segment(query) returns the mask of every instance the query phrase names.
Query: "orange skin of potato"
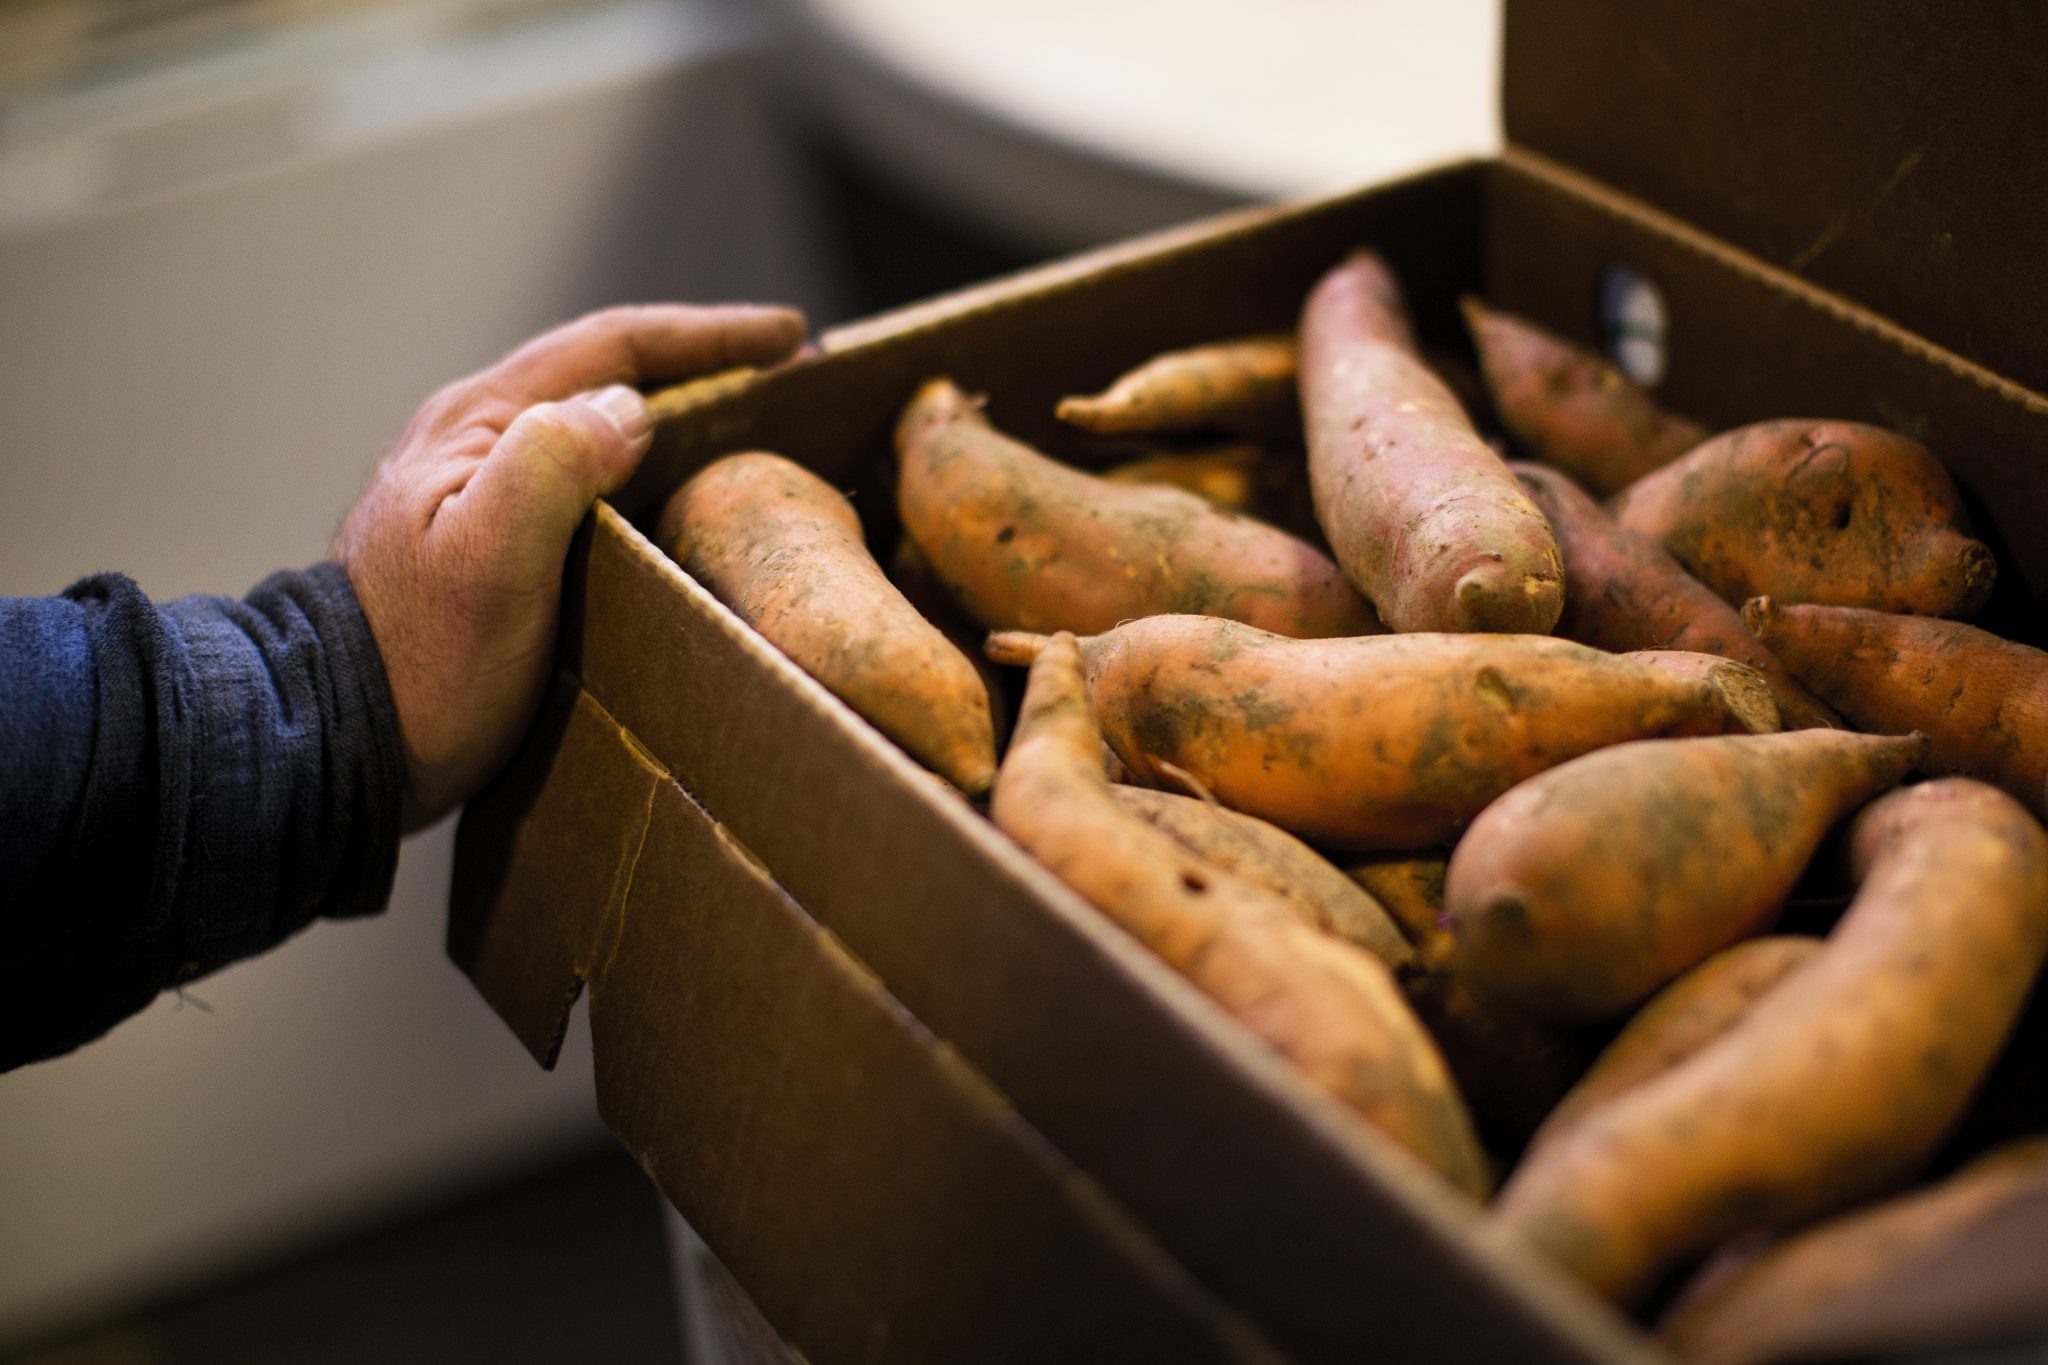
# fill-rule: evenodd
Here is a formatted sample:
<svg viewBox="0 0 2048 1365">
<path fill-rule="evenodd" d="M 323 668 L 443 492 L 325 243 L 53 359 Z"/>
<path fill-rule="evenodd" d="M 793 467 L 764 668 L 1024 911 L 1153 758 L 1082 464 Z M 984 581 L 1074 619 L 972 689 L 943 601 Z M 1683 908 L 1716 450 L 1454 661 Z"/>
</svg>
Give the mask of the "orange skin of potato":
<svg viewBox="0 0 2048 1365">
<path fill-rule="evenodd" d="M 1195 430 L 1216 427 L 1260 431 L 1283 430 L 1293 425 L 1298 353 L 1293 337 L 1285 334 L 1244 338 L 1165 353 L 1124 374 L 1099 395 L 1064 397 L 1055 410 L 1059 419 L 1095 433 L 1108 435 Z"/>
<path fill-rule="evenodd" d="M 673 495 L 659 519 L 658 539 L 683 568 L 786 655 L 922 762 L 973 797 L 987 794 L 996 772 L 991 697 L 974 663 L 923 617 L 888 579 L 865 547 L 858 518 L 846 498 L 806 469 L 775 454 L 751 452 L 726 457 L 705 467 Z"/>
<path fill-rule="evenodd" d="M 887 566 L 886 576 L 918 613 L 943 634 L 950 643 L 973 663 L 982 680 L 989 702 L 996 753 L 1003 751 L 1011 729 L 1002 671 L 983 654 L 981 645 L 986 633 L 958 605 L 910 539 L 900 536 Z"/>
<path fill-rule="evenodd" d="M 1737 610 L 1692 576 L 1654 539 L 1619 525 L 1581 488 L 1556 471 L 1523 461 L 1510 464 L 1551 524 L 1564 559 L 1566 598 L 1557 633 L 1569 639 L 1618 653 L 1651 649 L 1674 649 L 1717 655 L 1748 665 L 1764 676 L 1786 729 L 1839 726 L 1838 718 L 1798 683 L 1777 658 L 1747 631 Z"/>
<path fill-rule="evenodd" d="M 1472 1195 L 1484 1197 L 1491 1179 L 1467 1113 L 1439 1053 L 1406 1003 L 1391 973 L 1378 959 L 1301 921 L 1298 911 L 1269 891 L 1217 867 L 1117 803 L 1105 773 L 1101 736 L 1088 702 L 1078 649 L 1071 635 L 1053 637 L 1033 663 L 1016 735 L 997 780 L 991 811 L 996 824 L 1053 874 L 1138 939 L 1291 1063 L 1303 1078 Z"/>
<path fill-rule="evenodd" d="M 1300 323 L 1302 408 L 1316 514 L 1339 564 L 1394 631 L 1483 631 L 1544 633 L 1553 629 L 1563 606 L 1562 568 L 1549 526 L 1496 453 L 1479 437 L 1457 399 L 1418 356 L 1397 285 L 1377 256 L 1359 251 L 1323 278 L 1309 295 Z"/>
<path fill-rule="evenodd" d="M 1982 606 L 1993 584 L 1997 567 L 1988 547 L 1969 537 L 1967 519 L 1949 474 L 1922 444 L 1881 428 L 1849 422 L 1788 419 L 1757 423 L 1718 435 L 1675 462 L 1627 487 L 1613 502 L 1614 517 L 1625 526 L 1659 540 L 1692 574 L 1729 602 L 1739 604 L 1754 596 L 1938 616 L 1967 616 Z"/>
<path fill-rule="evenodd" d="M 1623 745 L 1578 759 L 1517 787 L 1476 819 L 1450 860 L 1445 899 L 1465 980 L 1482 999 L 1556 1022 L 1593 1022 L 1617 1017 L 1717 950 L 1764 928 L 1782 907 L 1819 842 L 1840 818 L 1903 778 L 1926 752 L 1925 738 L 1868 736 L 1830 729 L 1755 736 L 1721 736 Z"/>
<path fill-rule="evenodd" d="M 1581 1042 L 1517 1015 L 1490 1009 L 1471 994 L 1457 978 L 1454 940 L 1440 922 L 1446 861 L 1441 857 L 1382 859 L 1349 867 L 1350 876 L 1373 895 L 1414 943 L 1420 967 L 1403 980 L 1410 999 L 1436 1039 L 1490 1146 L 1503 1152 L 1520 1148 L 1584 1069 L 1590 1052 Z"/>
<path fill-rule="evenodd" d="M 1192 452 L 1164 452 L 1136 459 L 1105 470 L 1101 477 L 1112 483 L 1154 485 L 1181 488 L 1224 510 L 1251 513 L 1258 498 L 1265 453 L 1261 447 L 1251 443 L 1235 443 Z"/>
<path fill-rule="evenodd" d="M 1600 1107 L 1522 1164 L 1492 1210 L 1493 1231 L 1538 1247 L 1597 1292 L 1630 1298 L 1676 1260 L 1743 1232 L 1784 1226 L 1887 1187 L 1921 1162 L 1957 1118 L 2010 1032 L 2048 949 L 2048 835 L 2010 796 L 1969 779 L 1941 779 L 1893 793 L 1872 804 L 1851 826 L 1849 853 L 1859 892 L 1820 954 L 1758 1001 L 1730 1031 L 1672 1070 Z"/>
<path fill-rule="evenodd" d="M 1443 846 L 1490 801 L 1524 778 L 1598 747 L 1659 734 L 1720 732 L 1726 720 L 1719 699 L 1705 683 L 1549 637 L 1423 634 L 1300 642 L 1211 617 L 1155 615 L 1083 642 L 1091 692 L 1111 747 L 1141 784 L 1186 789 L 1188 776 L 1224 804 L 1333 848 L 1402 850 Z M 999 634 L 990 641 L 991 656 L 1003 660 L 1013 641 Z"/>
<path fill-rule="evenodd" d="M 1655 667 L 1675 677 L 1701 680 L 1720 697 L 1726 716 L 1723 734 L 1772 734 L 1782 729 L 1778 710 L 1764 677 L 1754 668 L 1718 655 L 1674 649 L 1648 649 L 1625 652 L 1622 657 Z"/>
<path fill-rule="evenodd" d="M 1243 620 L 1283 634 L 1313 637 L 1364 634 L 1381 629 L 1368 604 L 1350 587 L 1331 561 L 1306 543 L 1251 518 L 1227 513 L 1180 489 L 1113 483 L 1060 464 L 990 428 L 975 401 L 943 379 L 922 385 L 901 418 L 896 437 L 902 467 L 897 499 L 905 530 L 966 610 L 986 626 L 999 629 L 1102 631 L 1125 619 L 1171 611 L 1196 611 Z"/>
<path fill-rule="evenodd" d="M 1364 888 L 1299 840 L 1271 824 L 1201 799 L 1145 788 L 1117 784 L 1110 791 L 1119 806 L 1166 833 L 1213 865 L 1268 889 L 1296 908 L 1302 921 L 1348 941 L 1373 954 L 1399 975 L 1417 969 L 1417 952 L 1386 912 Z"/>
<path fill-rule="evenodd" d="M 1426 973 L 1448 975 L 1454 968 L 1455 942 L 1440 919 L 1443 903 L 1443 883 L 1447 860 L 1439 855 L 1413 857 L 1395 856 L 1355 864 L 1346 869 L 1348 875 L 1383 908 L 1414 947 L 1419 969 Z"/>
<path fill-rule="evenodd" d="M 1184 489 L 1227 511 L 1244 513 L 1317 546 L 1322 533 L 1314 518 L 1305 457 L 1297 443 L 1293 449 L 1240 442 L 1187 450 L 1163 450 L 1108 468 L 1100 476 L 1113 483 L 1159 484 Z"/>
<path fill-rule="evenodd" d="M 1605 497 L 1674 460 L 1709 437 L 1708 430 L 1659 406 L 1649 393 L 1601 358 L 1519 317 L 1492 309 L 1468 297 L 1461 304 L 1498 417 L 1522 448 Z M 1572 574 L 1567 548 L 1566 582 Z"/>
<path fill-rule="evenodd" d="M 1559 1136 L 1593 1109 L 1669 1071 L 1735 1025 L 1758 999 L 1820 951 L 1821 940 L 1795 934 L 1750 939 L 1716 953 L 1674 980 L 1644 1006 L 1599 1055 L 1585 1075 L 1555 1107 L 1531 1141 L 1531 1149 Z"/>
<path fill-rule="evenodd" d="M 1744 621 L 1806 683 L 1861 729 L 1893 732 L 1917 728 L 1931 738 L 1928 772 L 1971 776 L 1998 786 L 2048 818 L 2048 654 L 1958 622 L 1845 608 L 1777 604 L 1767 597 L 1745 605 Z"/>
<path fill-rule="evenodd" d="M 2048 1190 L 2048 1137 L 2013 1143 L 1981 1158 L 1940 1184 L 1831 1219 L 1732 1265 L 1726 1256 L 1711 1262 L 1690 1285 L 1659 1331 L 1666 1345 L 1683 1358 L 1704 1365 L 1753 1365 L 1780 1357 L 1809 1324 L 1846 1298 L 1860 1297 L 1905 1272 L 1948 1239 L 2004 1205 Z"/>
</svg>

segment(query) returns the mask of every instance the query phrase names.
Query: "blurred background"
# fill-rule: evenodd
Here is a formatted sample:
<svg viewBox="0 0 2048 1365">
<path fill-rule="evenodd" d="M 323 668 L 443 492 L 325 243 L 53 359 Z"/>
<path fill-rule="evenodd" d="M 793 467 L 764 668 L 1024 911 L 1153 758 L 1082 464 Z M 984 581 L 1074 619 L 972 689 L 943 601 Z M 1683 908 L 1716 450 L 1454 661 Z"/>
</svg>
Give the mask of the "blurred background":
<svg viewBox="0 0 2048 1365">
<path fill-rule="evenodd" d="M 46 594 L 101 568 L 127 571 L 153 596 L 242 592 L 271 570 L 315 562 L 379 456 L 427 393 L 556 321 L 610 302 L 658 298 L 793 300 L 822 326 L 1052 256 L 1243 202 L 1331 191 L 1495 148 L 1495 0 L 85 0 L 0 0 L 0 594 Z M 586 1031 L 573 1031 L 557 1072 L 541 1072 L 446 960 L 441 942 L 452 827 L 408 843 L 390 911 L 378 921 L 317 926 L 279 951 L 200 982 L 72 1056 L 0 1076 L 0 1358 L 21 1362 L 724 1360 L 694 1297 L 731 1292 L 596 1120 Z"/>
</svg>

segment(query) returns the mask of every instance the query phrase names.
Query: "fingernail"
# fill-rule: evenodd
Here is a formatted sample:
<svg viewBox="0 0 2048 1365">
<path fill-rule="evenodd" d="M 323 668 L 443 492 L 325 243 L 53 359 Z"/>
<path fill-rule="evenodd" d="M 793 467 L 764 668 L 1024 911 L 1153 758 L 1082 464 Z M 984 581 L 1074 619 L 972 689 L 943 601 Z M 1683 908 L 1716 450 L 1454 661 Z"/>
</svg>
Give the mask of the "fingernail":
<svg viewBox="0 0 2048 1365">
<path fill-rule="evenodd" d="M 605 388 L 590 397 L 590 403 L 609 418 L 627 440 L 636 442 L 651 430 L 651 418 L 645 401 L 637 391 L 625 385 L 616 385 Z"/>
</svg>

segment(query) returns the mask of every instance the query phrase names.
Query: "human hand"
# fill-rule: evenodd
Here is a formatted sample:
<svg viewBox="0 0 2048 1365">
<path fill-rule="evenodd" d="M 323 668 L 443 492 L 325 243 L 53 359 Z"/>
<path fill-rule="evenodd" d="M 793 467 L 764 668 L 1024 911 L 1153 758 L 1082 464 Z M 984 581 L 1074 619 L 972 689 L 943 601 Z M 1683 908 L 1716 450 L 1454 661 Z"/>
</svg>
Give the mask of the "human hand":
<svg viewBox="0 0 2048 1365">
<path fill-rule="evenodd" d="M 650 305 L 604 310 L 542 335 L 487 370 L 447 386 L 426 401 L 382 463 L 334 542 L 382 655 L 398 717 L 405 760 L 404 829 L 416 831 L 469 797 L 507 761 L 531 722 L 550 675 L 565 554 L 575 531 L 594 501 L 627 480 L 652 441 L 647 407 L 631 385 L 783 359 L 803 339 L 804 319 L 794 310 L 753 306 Z"/>
</svg>

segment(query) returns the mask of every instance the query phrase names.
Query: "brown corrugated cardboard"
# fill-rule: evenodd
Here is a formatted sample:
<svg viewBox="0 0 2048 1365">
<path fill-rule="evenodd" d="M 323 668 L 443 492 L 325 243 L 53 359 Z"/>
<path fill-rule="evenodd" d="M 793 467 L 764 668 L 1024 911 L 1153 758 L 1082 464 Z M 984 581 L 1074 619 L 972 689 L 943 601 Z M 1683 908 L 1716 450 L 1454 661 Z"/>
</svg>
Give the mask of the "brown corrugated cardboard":
<svg viewBox="0 0 2048 1365">
<path fill-rule="evenodd" d="M 2048 157 L 2043 157 L 2043 53 L 2048 51 L 2048 9 L 2032 0 L 1985 0 L 1941 8 L 1900 0 L 1789 4 L 1773 0 L 1548 0 L 1506 5 L 1504 111 L 1509 140 L 1656 206 L 1813 283 L 1859 301 L 1949 349 L 2038 389 L 2048 389 L 2048 282 L 2035 227 L 2048 196 Z"/>
<path fill-rule="evenodd" d="M 798 1343 L 831 1343 L 823 1358 L 1050 1361 L 1088 1358 L 1259 1361 L 1280 1359 L 1253 1328 L 1193 1281 L 947 1046 L 924 1029 L 585 693 L 559 689 L 516 765 L 478 806 L 477 820 L 515 822 L 520 834 L 504 843 L 464 840 L 459 905 L 488 904 L 488 914 L 456 913 L 453 949 L 532 1051 L 552 1056 L 579 988 L 588 985 L 600 1109 L 621 1140 L 679 1202 L 772 1319 Z"/>
<path fill-rule="evenodd" d="M 594 518 L 572 557 L 562 638 L 564 685 L 515 769 L 464 817 L 450 949 L 538 1057 L 553 1052 L 579 982 L 589 983 L 602 1108 L 613 1126 L 799 1348 L 816 1361 L 1195 1358 L 1623 1360 L 1649 1349 L 1614 1313 L 1514 1249 L 1483 1244 L 1474 1212 L 1430 1173 L 1305 1087 L 1209 1003 L 1021 854 L 975 812 L 726 611 L 636 531 L 689 470 L 736 448 L 773 448 L 853 490 L 875 544 L 893 542 L 887 434 L 913 385 L 939 372 L 989 394 L 997 423 L 1058 450 L 1050 401 L 1166 347 L 1289 324 L 1310 282 L 1356 242 L 1377 245 L 1400 271 L 1425 338 L 1457 346 L 1456 296 L 1474 290 L 1569 333 L 1592 336 L 1601 272 L 1624 263 L 1658 284 L 1670 312 L 1670 396 L 1714 422 L 1806 411 L 1890 423 L 1925 439 L 1955 467 L 2005 560 L 2008 617 L 2048 586 L 2048 401 L 1862 307 L 1569 169 L 1522 151 L 1326 202 L 1244 215 L 1128 245 L 839 331 L 819 358 L 674 399 L 643 472 Z"/>
</svg>

